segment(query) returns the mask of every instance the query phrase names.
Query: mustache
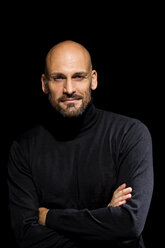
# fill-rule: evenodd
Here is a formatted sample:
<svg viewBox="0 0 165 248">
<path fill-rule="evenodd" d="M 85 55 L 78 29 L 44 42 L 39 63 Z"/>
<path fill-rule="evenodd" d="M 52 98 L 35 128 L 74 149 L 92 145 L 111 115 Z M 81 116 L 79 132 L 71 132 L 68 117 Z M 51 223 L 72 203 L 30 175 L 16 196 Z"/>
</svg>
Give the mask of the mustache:
<svg viewBox="0 0 165 248">
<path fill-rule="evenodd" d="M 70 98 L 73 99 L 71 98 L 78 100 L 83 99 L 84 98 L 80 95 L 76 94 L 65 94 L 57 100 L 59 101 L 57 102 L 65 101 L 65 100 Z"/>
</svg>

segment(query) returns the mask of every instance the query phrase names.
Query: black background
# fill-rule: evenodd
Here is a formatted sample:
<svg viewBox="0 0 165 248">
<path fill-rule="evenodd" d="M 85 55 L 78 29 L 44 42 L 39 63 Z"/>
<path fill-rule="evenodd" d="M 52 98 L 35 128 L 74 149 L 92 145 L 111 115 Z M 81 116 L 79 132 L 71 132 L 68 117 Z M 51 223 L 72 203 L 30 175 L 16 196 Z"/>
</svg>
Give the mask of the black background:
<svg viewBox="0 0 165 248">
<path fill-rule="evenodd" d="M 162 242 L 163 238 L 162 233 L 164 213 L 163 208 L 163 178 L 163 155 L 164 115 L 163 100 L 164 68 L 163 63 L 164 59 L 163 48 L 163 19 L 161 11 L 162 6 L 148 5 L 138 5 L 98 6 L 97 10 L 92 6 L 90 7 L 84 3 L 80 3 L 75 9 L 70 8 L 69 4 L 66 6 L 49 5 L 45 6 L 41 4 L 37 7 L 27 5 L 21 6 L 6 6 L 1 11 L 5 13 L 1 21 L 1 97 L 0 101 L 1 111 L 1 195 L 0 199 L 1 211 L 2 240 L 6 248 L 12 241 L 14 246 L 14 241 L 10 226 L 10 219 L 8 213 L 8 207 L 6 177 L 8 151 L 12 141 L 19 134 L 23 132 L 39 122 L 45 103 L 46 99 L 41 90 L 41 85 L 40 78 L 43 71 L 45 55 L 54 44 L 60 41 L 68 39 L 74 40 L 81 43 L 88 49 L 92 56 L 94 69 L 98 71 L 98 79 L 99 85 L 97 90 L 93 94 L 94 102 L 97 107 L 133 117 L 139 119 L 147 125 L 151 133 L 153 141 L 154 175 L 155 180 L 153 196 L 150 209 L 144 230 L 143 235 L 145 242 L 147 248 L 158 246 L 158 242 Z"/>
</svg>

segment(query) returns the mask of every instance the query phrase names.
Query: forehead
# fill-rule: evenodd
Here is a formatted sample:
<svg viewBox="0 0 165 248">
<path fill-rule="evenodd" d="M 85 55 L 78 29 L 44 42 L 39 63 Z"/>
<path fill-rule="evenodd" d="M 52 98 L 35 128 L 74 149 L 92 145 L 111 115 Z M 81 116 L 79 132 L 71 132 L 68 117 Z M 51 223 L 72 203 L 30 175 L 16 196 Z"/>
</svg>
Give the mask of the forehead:
<svg viewBox="0 0 165 248">
<path fill-rule="evenodd" d="M 46 63 L 47 63 L 47 68 L 49 72 L 50 73 L 58 71 L 59 72 L 66 73 L 70 72 L 70 73 L 78 71 L 88 71 L 90 66 L 90 62 L 88 54 L 82 49 L 78 49 L 70 47 L 70 49 L 66 48 L 67 49 L 55 49 L 48 55 Z"/>
</svg>

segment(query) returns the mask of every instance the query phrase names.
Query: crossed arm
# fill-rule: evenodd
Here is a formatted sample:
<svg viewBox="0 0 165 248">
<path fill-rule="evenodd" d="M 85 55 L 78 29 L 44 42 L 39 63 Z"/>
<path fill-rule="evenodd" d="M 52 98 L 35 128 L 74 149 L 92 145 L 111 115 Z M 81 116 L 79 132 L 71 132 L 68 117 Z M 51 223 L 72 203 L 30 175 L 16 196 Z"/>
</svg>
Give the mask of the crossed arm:
<svg viewBox="0 0 165 248">
<path fill-rule="evenodd" d="M 118 207 L 124 204 L 126 204 L 126 201 L 131 198 L 132 187 L 127 187 L 126 189 L 126 185 L 125 183 L 121 185 L 114 191 L 113 196 L 110 202 L 107 206 L 108 207 L 112 206 L 113 207 Z M 39 210 L 39 216 L 38 223 L 41 225 L 45 226 L 47 213 L 48 213 L 49 209 L 42 207 L 40 207 Z"/>
<path fill-rule="evenodd" d="M 92 210 L 86 209 L 79 210 L 75 209 L 52 209 L 40 208 L 40 203 L 36 189 L 28 162 L 23 145 L 15 141 L 12 147 L 9 158 L 8 177 L 10 204 L 9 203 L 12 224 L 16 238 L 21 248 L 44 247 L 42 248 L 55 247 L 76 247 L 74 237 L 84 241 L 116 241 L 114 242 L 136 239 L 141 233 L 143 229 L 151 200 L 153 188 L 152 144 L 149 133 L 141 126 L 140 131 L 131 129 L 128 136 L 120 149 L 120 155 L 117 162 L 118 175 L 116 183 L 116 189 L 111 200 L 107 206 L 102 208 Z M 136 136 L 136 141 L 130 144 L 130 140 L 132 136 Z M 123 181 L 132 187 L 127 189 L 126 184 L 122 184 Z M 130 194 L 133 189 L 133 195 Z M 130 197 L 131 199 L 127 202 Z"/>
</svg>

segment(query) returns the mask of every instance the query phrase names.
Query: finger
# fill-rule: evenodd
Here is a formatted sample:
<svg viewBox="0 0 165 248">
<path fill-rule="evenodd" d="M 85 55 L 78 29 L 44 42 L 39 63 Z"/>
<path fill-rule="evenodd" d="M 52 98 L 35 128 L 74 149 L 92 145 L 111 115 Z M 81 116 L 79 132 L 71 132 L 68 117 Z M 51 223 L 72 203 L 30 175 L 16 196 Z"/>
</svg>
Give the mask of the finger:
<svg viewBox="0 0 165 248">
<path fill-rule="evenodd" d="M 126 204 L 126 200 L 122 200 L 124 201 L 120 201 L 114 206 L 118 206 L 118 207 L 124 204 Z"/>
<path fill-rule="evenodd" d="M 126 187 L 126 183 L 124 183 L 118 187 L 115 191 L 118 192 L 122 190 Z"/>
<path fill-rule="evenodd" d="M 126 194 L 128 195 L 124 195 L 114 199 L 114 201 L 115 203 L 123 200 L 129 199 L 133 196 L 130 194 Z"/>
<path fill-rule="evenodd" d="M 128 195 L 124 195 L 118 198 L 117 198 L 115 202 L 118 202 L 124 200 L 130 199 L 132 196 L 131 194 L 126 194 Z"/>
<path fill-rule="evenodd" d="M 122 194 L 127 194 L 132 192 L 132 188 L 130 187 L 127 188 L 122 190 Z"/>
<path fill-rule="evenodd" d="M 113 205 L 116 205 L 120 202 L 131 198 L 133 196 L 130 194 L 126 194 L 128 195 L 124 195 L 113 199 Z"/>
<path fill-rule="evenodd" d="M 111 207 L 116 207 L 120 206 L 124 204 L 126 204 L 126 200 L 122 200 L 120 201 L 119 201 L 115 203 L 111 204 L 113 203 L 109 203 L 108 206 L 108 207 L 113 206 Z"/>
<path fill-rule="evenodd" d="M 114 192 L 114 196 L 115 198 L 128 194 L 132 192 L 132 188 L 130 187 L 123 189 L 117 192 Z"/>
</svg>

